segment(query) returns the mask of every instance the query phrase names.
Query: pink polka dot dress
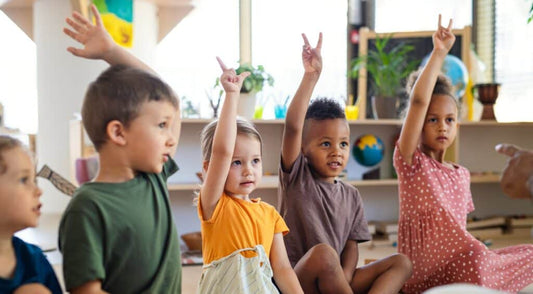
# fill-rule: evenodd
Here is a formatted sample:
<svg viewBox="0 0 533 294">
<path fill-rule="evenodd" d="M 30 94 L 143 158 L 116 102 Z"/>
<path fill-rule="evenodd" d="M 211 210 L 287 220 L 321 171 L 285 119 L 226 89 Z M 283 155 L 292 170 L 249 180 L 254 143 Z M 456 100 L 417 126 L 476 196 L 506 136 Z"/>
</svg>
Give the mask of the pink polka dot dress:
<svg viewBox="0 0 533 294">
<path fill-rule="evenodd" d="M 413 274 L 401 290 L 405 293 L 420 293 L 434 286 L 460 282 L 475 284 L 494 289 L 510 292 L 517 292 L 533 282 L 533 245 L 519 245 L 491 251 L 481 242 L 468 233 L 466 229 L 467 214 L 474 210 L 470 189 L 470 175 L 466 168 L 454 164 L 454 169 L 448 168 L 417 149 L 413 155 L 412 166 L 404 162 L 397 145 L 394 154 L 394 163 L 399 180 L 400 218 L 399 217 L 398 250 L 410 258 L 413 263 Z"/>
</svg>

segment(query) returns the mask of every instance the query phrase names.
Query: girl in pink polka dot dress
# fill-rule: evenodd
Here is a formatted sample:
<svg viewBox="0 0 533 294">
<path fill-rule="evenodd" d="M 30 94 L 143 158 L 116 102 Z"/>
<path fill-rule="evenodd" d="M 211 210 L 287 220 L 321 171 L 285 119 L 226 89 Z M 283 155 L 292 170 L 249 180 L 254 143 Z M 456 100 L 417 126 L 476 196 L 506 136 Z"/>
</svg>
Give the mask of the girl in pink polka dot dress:
<svg viewBox="0 0 533 294">
<path fill-rule="evenodd" d="M 420 293 L 434 286 L 463 282 L 515 293 L 533 282 L 533 245 L 525 245 L 509 247 L 497 250 L 490 250 L 482 243 L 469 234 L 466 229 L 466 218 L 468 213 L 474 210 L 470 189 L 470 176 L 468 170 L 462 166 L 444 161 L 445 152 L 456 137 L 458 109 L 449 80 L 440 74 L 444 59 L 454 44 L 455 38 L 451 30 L 452 20 L 447 27 L 441 26 L 441 18 L 439 14 L 439 26 L 433 37 L 434 48 L 424 68 L 418 77 L 411 92 L 409 109 L 394 154 L 394 163 L 399 179 L 400 216 L 398 251 L 408 256 L 413 262 L 413 274 L 401 290 L 405 293 Z"/>
</svg>

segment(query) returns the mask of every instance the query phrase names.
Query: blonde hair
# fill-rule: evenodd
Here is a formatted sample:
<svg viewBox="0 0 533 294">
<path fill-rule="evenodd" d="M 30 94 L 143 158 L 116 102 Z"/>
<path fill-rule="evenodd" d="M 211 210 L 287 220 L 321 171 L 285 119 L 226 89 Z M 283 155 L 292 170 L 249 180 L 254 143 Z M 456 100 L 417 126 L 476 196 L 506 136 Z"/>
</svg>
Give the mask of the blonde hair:
<svg viewBox="0 0 533 294">
<path fill-rule="evenodd" d="M 203 161 L 209 161 L 212 153 L 212 147 L 214 135 L 218 120 L 214 120 L 204 127 L 201 133 L 201 141 L 202 157 Z M 259 141 L 261 148 L 261 155 L 262 153 L 262 139 L 259 133 L 253 124 L 249 121 L 241 118 L 237 118 L 236 125 L 237 123 L 237 134 L 245 135 L 250 137 L 255 138 Z"/>
</svg>

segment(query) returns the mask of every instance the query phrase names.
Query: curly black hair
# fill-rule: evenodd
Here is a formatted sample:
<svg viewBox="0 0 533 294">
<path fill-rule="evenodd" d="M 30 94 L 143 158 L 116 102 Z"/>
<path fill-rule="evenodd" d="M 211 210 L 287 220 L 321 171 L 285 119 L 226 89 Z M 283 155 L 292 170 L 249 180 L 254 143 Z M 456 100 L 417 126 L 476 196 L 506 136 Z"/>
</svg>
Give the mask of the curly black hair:
<svg viewBox="0 0 533 294">
<path fill-rule="evenodd" d="M 346 118 L 344 110 L 341 106 L 336 100 L 324 97 L 320 97 L 311 101 L 306 113 L 305 119 L 313 119 L 318 120 Z"/>
</svg>

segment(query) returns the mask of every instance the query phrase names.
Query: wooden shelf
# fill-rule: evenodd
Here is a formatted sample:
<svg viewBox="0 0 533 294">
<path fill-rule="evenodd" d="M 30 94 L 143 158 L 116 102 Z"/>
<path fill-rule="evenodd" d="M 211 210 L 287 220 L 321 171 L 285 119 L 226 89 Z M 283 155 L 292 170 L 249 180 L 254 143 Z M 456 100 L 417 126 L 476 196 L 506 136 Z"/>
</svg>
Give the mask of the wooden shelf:
<svg viewBox="0 0 533 294">
<path fill-rule="evenodd" d="M 344 182 L 355 186 L 356 187 L 372 187 L 395 186 L 399 185 L 397 179 L 378 179 L 374 180 L 348 180 Z M 481 175 L 471 175 L 471 184 L 488 183 L 498 183 L 500 180 L 500 174 L 486 174 Z M 168 187 L 169 191 L 190 191 L 199 190 L 200 186 L 200 182 L 196 183 L 183 183 L 175 184 L 177 183 L 169 184 Z M 269 175 L 267 176 L 263 176 L 262 182 L 257 189 L 278 189 L 278 175 Z"/>
</svg>

